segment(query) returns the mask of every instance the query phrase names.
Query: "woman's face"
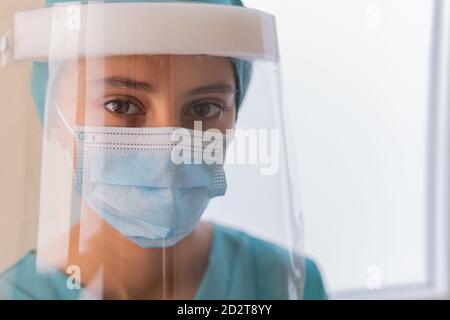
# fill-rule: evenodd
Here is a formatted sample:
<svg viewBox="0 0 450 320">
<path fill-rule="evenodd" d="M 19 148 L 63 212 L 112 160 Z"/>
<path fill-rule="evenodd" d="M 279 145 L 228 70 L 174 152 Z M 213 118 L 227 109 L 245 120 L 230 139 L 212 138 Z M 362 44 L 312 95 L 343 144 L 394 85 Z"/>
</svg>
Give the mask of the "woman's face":
<svg viewBox="0 0 450 320">
<path fill-rule="evenodd" d="M 231 61 L 225 58 L 206 56 L 186 56 L 161 55 L 157 56 L 121 56 L 73 61 L 64 63 L 59 71 L 54 87 L 54 100 L 70 124 L 103 127 L 182 127 L 194 130 L 194 122 L 201 121 L 203 130 L 215 128 L 223 132 L 234 127 L 236 115 L 236 87 L 234 71 Z"/>
</svg>

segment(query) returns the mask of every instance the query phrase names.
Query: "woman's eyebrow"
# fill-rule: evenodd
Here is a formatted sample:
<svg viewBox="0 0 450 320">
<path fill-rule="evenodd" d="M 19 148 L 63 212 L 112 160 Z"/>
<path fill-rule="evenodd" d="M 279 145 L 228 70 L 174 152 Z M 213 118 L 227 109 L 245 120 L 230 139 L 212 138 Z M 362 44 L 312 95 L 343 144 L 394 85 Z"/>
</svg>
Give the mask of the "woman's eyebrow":
<svg viewBox="0 0 450 320">
<path fill-rule="evenodd" d="M 211 93 L 236 93 L 237 91 L 235 87 L 231 85 L 223 83 L 216 83 L 218 84 L 214 84 L 198 87 L 191 90 L 187 93 L 188 96 L 192 96 Z"/>
<path fill-rule="evenodd" d="M 112 87 L 117 88 L 140 90 L 148 92 L 152 92 L 154 90 L 153 86 L 148 83 L 135 80 L 120 76 L 114 76 L 110 77 L 92 80 L 90 83 L 97 85 L 107 85 Z"/>
</svg>

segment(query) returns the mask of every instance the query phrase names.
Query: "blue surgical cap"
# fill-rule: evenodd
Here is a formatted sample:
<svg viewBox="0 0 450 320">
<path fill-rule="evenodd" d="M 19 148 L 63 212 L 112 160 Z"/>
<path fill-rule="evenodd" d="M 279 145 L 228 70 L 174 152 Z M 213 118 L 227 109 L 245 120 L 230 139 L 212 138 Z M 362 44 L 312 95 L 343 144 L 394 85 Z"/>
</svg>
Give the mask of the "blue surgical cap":
<svg viewBox="0 0 450 320">
<path fill-rule="evenodd" d="M 48 62 L 34 62 L 32 67 L 31 84 L 31 91 L 40 121 L 43 123 L 46 101 L 46 95 L 49 77 Z M 233 58 L 231 60 L 234 67 L 238 92 L 236 101 L 238 110 L 242 103 L 250 81 L 252 70 L 252 66 L 251 62 L 244 60 Z M 184 2 L 203 3 L 227 5 L 243 6 L 242 0 L 103 0 L 103 2 L 108 3 L 139 2 Z M 46 5 L 47 7 L 57 3 L 73 2 L 82 3 L 87 3 L 90 1 L 84 0 L 46 0 Z"/>
</svg>

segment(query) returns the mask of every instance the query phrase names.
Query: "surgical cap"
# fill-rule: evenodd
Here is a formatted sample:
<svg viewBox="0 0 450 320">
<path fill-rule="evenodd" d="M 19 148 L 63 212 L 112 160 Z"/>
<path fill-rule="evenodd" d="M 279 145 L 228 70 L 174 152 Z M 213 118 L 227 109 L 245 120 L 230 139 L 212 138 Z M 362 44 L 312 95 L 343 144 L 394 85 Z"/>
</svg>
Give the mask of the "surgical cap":
<svg viewBox="0 0 450 320">
<path fill-rule="evenodd" d="M 31 91 L 40 121 L 43 123 L 46 100 L 46 95 L 49 77 L 48 64 L 47 62 L 34 62 L 32 67 L 31 84 Z M 234 67 L 238 92 L 236 100 L 238 111 L 243 101 L 251 76 L 252 65 L 249 61 L 233 58 L 231 60 Z M 138 2 L 180 2 L 203 3 L 226 5 L 243 6 L 242 0 L 158 0 L 105 0 L 102 2 L 109 3 Z M 58 3 L 74 2 L 81 3 L 87 3 L 90 1 L 70 0 L 46 0 L 46 6 L 48 7 Z"/>
</svg>

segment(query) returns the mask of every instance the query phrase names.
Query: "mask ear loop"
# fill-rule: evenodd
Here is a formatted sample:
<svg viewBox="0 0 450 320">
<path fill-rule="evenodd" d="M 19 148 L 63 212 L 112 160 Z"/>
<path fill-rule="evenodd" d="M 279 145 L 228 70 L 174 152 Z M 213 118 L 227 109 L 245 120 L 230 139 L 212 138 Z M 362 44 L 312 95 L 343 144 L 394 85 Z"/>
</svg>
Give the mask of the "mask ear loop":
<svg viewBox="0 0 450 320">
<path fill-rule="evenodd" d="M 75 138 L 75 131 L 64 116 L 58 104 L 55 101 L 55 108 L 58 115 L 59 119 L 72 136 Z M 67 159 L 67 161 L 72 173 L 74 174 L 74 169 L 73 160 L 71 156 L 70 151 L 64 148 L 64 147 L 59 140 L 57 143 L 60 148 L 64 150 L 65 155 Z"/>
<path fill-rule="evenodd" d="M 49 73 L 50 73 L 48 81 L 47 94 L 46 100 L 50 102 L 50 91 L 52 90 L 57 78 L 57 75 L 63 66 L 63 62 L 59 61 L 60 62 L 53 62 L 53 64 L 49 65 Z M 57 114 L 59 119 L 67 130 L 68 130 L 73 137 L 75 137 L 75 132 L 71 125 L 68 122 L 64 116 L 60 108 L 58 103 L 53 102 Z M 65 149 L 61 142 L 57 140 L 57 146 L 64 150 L 65 150 L 65 155 L 67 159 L 68 164 L 73 174 L 74 170 L 74 166 L 69 150 Z"/>
<path fill-rule="evenodd" d="M 60 109 L 59 105 L 55 102 L 55 107 L 58 115 L 60 119 L 63 123 L 67 130 L 74 136 L 75 136 L 75 131 L 68 122 L 65 118 Z"/>
</svg>

